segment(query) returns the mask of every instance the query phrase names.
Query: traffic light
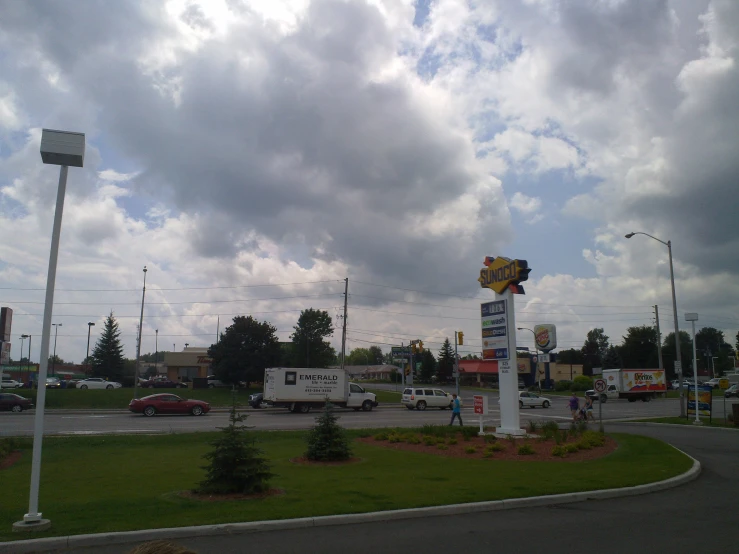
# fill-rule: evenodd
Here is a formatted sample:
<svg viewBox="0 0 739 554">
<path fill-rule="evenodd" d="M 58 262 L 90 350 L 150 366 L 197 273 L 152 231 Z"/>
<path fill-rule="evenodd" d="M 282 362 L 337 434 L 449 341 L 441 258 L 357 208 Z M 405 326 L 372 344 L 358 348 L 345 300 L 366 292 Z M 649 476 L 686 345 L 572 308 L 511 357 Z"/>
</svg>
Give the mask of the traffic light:
<svg viewBox="0 0 739 554">
<path fill-rule="evenodd" d="M 410 364 L 409 364 L 405 366 L 405 370 L 404 372 L 407 377 L 410 373 Z"/>
<path fill-rule="evenodd" d="M 458 338 L 458 345 L 462 345 L 464 344 L 463 342 L 464 334 L 462 331 L 458 331 L 460 332 L 457 332 Z"/>
<path fill-rule="evenodd" d="M 420 339 L 418 342 L 418 350 L 419 352 L 423 352 L 424 350 L 423 343 Z"/>
<path fill-rule="evenodd" d="M 412 354 L 416 354 L 417 352 L 417 348 L 416 344 L 412 344 L 411 347 Z"/>
</svg>

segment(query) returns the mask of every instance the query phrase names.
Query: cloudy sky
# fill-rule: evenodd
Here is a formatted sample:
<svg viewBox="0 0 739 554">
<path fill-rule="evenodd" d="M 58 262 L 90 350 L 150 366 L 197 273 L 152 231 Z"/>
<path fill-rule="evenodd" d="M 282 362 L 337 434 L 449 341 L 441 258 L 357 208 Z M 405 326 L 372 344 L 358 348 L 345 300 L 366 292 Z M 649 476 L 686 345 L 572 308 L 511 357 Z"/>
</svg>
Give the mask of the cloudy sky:
<svg viewBox="0 0 739 554">
<path fill-rule="evenodd" d="M 57 354 L 79 363 L 85 354 L 88 320 L 98 332 L 109 310 L 119 318 L 127 355 L 133 358 L 144 265 L 148 268 L 142 352 L 154 351 L 157 328 L 160 350 L 210 344 L 233 315 L 248 314 L 271 321 L 286 341 L 302 307 L 327 309 L 339 326 L 345 277 L 349 278 L 348 349 L 419 339 L 435 351 L 456 329 L 466 332 L 462 353 L 480 351 L 479 304 L 493 296 L 475 281 L 486 255 L 527 259 L 533 272 L 516 306 L 518 325 L 557 324 L 560 347 L 580 346 L 588 329 L 601 326 L 617 343 L 628 326 L 652 324 L 652 305 L 659 304 L 663 332 L 673 328 L 667 248 L 645 236 L 623 237 L 632 230 L 673 241 L 679 318 L 684 329 L 684 311 L 698 311 L 701 324 L 723 329 L 732 344 L 739 326 L 739 3 L 731 0 L 212 0 L 126 1 L 0 0 L 0 304 L 14 308 L 13 357 L 17 359 L 21 333 L 34 335 L 32 358 L 37 361 L 58 168 L 41 164 L 39 146 L 42 127 L 86 133 L 85 169 L 69 169 L 53 321 L 60 324 Z M 521 332 L 518 344 L 532 345 L 531 333 Z"/>
</svg>

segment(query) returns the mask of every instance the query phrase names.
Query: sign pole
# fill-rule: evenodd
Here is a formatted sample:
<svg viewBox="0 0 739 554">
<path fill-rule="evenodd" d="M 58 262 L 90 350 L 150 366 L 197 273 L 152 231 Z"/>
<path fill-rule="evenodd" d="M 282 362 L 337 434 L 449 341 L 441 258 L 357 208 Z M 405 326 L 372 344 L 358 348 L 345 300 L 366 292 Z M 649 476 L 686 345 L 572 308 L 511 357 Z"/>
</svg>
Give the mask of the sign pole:
<svg viewBox="0 0 739 554">
<path fill-rule="evenodd" d="M 601 396 L 599 394 L 599 431 L 600 433 L 604 433 L 603 421 L 602 416 L 602 407 L 603 401 Z"/>
</svg>

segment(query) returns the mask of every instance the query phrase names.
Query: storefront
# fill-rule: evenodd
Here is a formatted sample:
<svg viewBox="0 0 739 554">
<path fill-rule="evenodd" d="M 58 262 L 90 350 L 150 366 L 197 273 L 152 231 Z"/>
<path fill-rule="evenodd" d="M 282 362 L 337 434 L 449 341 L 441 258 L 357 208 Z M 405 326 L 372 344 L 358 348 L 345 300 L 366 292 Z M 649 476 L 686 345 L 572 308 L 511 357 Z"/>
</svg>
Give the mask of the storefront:
<svg viewBox="0 0 739 554">
<path fill-rule="evenodd" d="M 188 347 L 180 352 L 165 352 L 163 361 L 166 368 L 166 375 L 170 380 L 175 381 L 190 382 L 193 378 L 200 377 L 204 378 L 210 375 L 210 366 L 212 361 L 207 354 L 208 347 Z"/>
</svg>

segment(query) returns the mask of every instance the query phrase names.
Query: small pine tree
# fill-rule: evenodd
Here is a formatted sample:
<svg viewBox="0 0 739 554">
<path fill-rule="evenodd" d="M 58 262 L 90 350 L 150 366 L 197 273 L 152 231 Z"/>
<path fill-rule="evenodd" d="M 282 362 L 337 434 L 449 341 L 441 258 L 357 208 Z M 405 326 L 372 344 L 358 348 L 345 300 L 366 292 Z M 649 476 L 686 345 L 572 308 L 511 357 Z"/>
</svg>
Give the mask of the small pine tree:
<svg viewBox="0 0 739 554">
<path fill-rule="evenodd" d="M 351 456 L 351 444 L 345 433 L 343 428 L 337 423 L 338 418 L 333 411 L 333 405 L 327 401 L 324 410 L 320 417 L 316 418 L 316 426 L 312 428 L 307 438 L 308 448 L 305 455 L 307 459 L 315 461 L 339 461 L 348 460 Z"/>
<path fill-rule="evenodd" d="M 210 465 L 202 468 L 207 470 L 206 479 L 199 483 L 199 487 L 195 492 L 222 494 L 234 493 L 251 494 L 268 491 L 268 481 L 273 477 L 267 460 L 264 456 L 262 450 L 257 447 L 255 438 L 247 433 L 248 426 L 242 425 L 236 425 L 249 417 L 236 412 L 236 404 L 234 399 L 230 414 L 230 425 L 221 428 L 222 434 L 209 444 L 215 449 L 203 456 L 210 461 Z"/>
<path fill-rule="evenodd" d="M 120 380 L 124 375 L 124 370 L 125 362 L 123 354 L 123 348 L 120 341 L 120 331 L 116 320 L 111 312 L 105 321 L 104 328 L 99 338 L 96 343 L 91 356 L 92 360 L 92 373 L 94 376 L 105 377 L 116 380 Z"/>
</svg>

